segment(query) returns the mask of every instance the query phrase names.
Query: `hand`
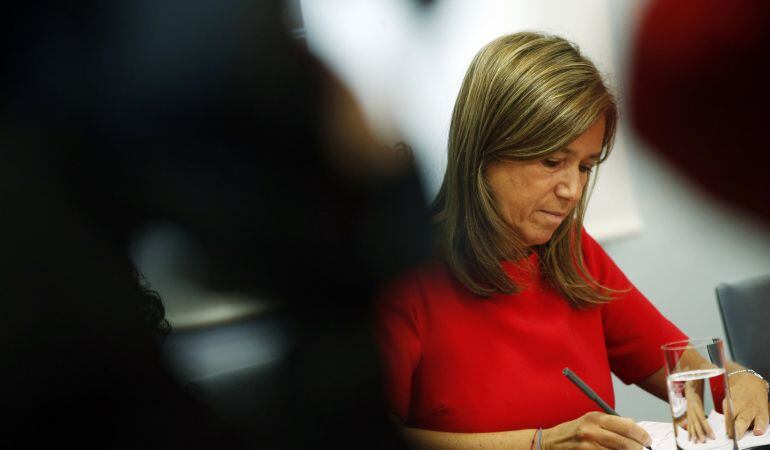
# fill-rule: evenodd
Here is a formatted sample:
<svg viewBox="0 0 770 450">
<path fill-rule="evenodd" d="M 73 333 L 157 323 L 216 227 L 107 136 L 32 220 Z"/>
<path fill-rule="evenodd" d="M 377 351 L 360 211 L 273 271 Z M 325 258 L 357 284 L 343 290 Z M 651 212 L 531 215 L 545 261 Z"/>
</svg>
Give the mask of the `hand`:
<svg viewBox="0 0 770 450">
<path fill-rule="evenodd" d="M 543 450 L 565 450 L 569 449 L 590 450 L 598 449 L 629 450 L 639 450 L 644 445 L 651 446 L 651 439 L 647 432 L 631 419 L 597 412 L 590 412 L 577 419 L 563 423 L 543 431 Z"/>
<path fill-rule="evenodd" d="M 686 428 L 688 432 L 689 440 L 693 442 L 706 442 L 706 436 L 715 440 L 715 435 L 708 422 L 705 415 L 702 398 L 703 392 L 703 380 L 686 381 L 684 393 L 687 402 L 686 419 Z"/>
<path fill-rule="evenodd" d="M 768 427 L 768 397 L 766 385 L 762 380 L 749 373 L 740 373 L 729 377 L 730 392 L 734 409 L 734 430 L 728 426 L 728 434 L 732 437 L 741 438 L 752 425 L 755 435 L 763 435 Z M 728 412 L 728 407 L 723 409 Z M 734 431 L 734 435 L 729 432 Z"/>
</svg>

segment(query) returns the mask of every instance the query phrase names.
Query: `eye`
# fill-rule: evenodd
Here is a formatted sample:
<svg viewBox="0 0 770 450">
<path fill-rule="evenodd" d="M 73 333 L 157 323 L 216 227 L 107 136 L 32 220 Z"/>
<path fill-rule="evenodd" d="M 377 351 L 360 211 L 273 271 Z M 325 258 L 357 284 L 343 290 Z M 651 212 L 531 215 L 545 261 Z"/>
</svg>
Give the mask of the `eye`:
<svg viewBox="0 0 770 450">
<path fill-rule="evenodd" d="M 587 173 L 589 174 L 593 171 L 591 170 L 595 167 L 592 165 L 581 165 L 579 168 L 579 169 L 581 173 Z"/>
<path fill-rule="evenodd" d="M 555 168 L 559 167 L 562 163 L 564 161 L 550 158 L 548 158 L 546 159 L 541 160 L 541 163 L 546 167 L 551 168 Z"/>
</svg>

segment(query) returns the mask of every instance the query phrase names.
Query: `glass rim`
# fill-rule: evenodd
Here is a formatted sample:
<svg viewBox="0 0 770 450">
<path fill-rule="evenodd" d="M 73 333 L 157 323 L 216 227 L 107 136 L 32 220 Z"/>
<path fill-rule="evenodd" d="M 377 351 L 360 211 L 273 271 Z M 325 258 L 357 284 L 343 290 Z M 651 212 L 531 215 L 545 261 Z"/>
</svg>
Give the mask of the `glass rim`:
<svg viewBox="0 0 770 450">
<path fill-rule="evenodd" d="M 663 351 L 680 350 L 695 348 L 699 348 L 723 342 L 723 339 L 716 337 L 709 337 L 705 338 L 701 337 L 702 338 L 693 338 L 670 342 L 662 345 L 661 348 Z"/>
</svg>

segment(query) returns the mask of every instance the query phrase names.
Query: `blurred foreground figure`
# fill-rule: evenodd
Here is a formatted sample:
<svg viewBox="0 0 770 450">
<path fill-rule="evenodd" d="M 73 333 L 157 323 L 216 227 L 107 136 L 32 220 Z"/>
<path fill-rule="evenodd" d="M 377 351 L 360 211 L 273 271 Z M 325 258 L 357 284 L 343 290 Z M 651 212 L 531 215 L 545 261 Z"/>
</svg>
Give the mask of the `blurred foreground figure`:
<svg viewBox="0 0 770 450">
<path fill-rule="evenodd" d="M 656 0 L 650 2 L 640 25 L 633 57 L 631 100 L 632 120 L 638 132 L 655 149 L 712 193 L 729 203 L 752 211 L 770 225 L 770 191 L 767 187 L 767 169 L 770 164 L 770 153 L 766 136 L 770 86 L 767 75 L 770 64 L 770 3 L 762 0 L 746 0 L 729 2 L 685 0 Z"/>
<path fill-rule="evenodd" d="M 278 2 L 142 1 L 75 4 L 54 2 L 14 5 L 4 17 L 0 122 L 0 184 L 4 213 L 0 222 L 2 315 L 2 400 L 10 419 L 4 423 L 3 438 L 9 448 L 71 447 L 84 448 L 401 448 L 401 440 L 386 418 L 381 400 L 378 357 L 370 333 L 368 300 L 377 287 L 423 257 L 429 246 L 423 196 L 410 163 L 395 159 L 370 137 L 350 96 L 312 59 L 284 36 Z M 142 288 L 125 251 L 132 235 L 145 224 L 159 221 L 174 224 L 194 239 L 204 252 L 207 287 L 274 300 L 292 330 L 292 345 L 264 392 L 270 392 L 269 414 L 232 423 L 220 418 L 171 378 L 159 358 L 159 346 L 167 329 L 160 301 Z"/>
</svg>

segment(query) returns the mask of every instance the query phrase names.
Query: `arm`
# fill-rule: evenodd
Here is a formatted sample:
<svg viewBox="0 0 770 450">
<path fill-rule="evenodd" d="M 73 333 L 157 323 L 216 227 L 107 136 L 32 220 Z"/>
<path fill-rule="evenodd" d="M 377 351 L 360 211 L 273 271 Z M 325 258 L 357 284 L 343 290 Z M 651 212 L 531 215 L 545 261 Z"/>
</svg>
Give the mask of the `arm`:
<svg viewBox="0 0 770 450">
<path fill-rule="evenodd" d="M 529 450 L 531 446 L 536 430 L 529 429 L 525 430 L 483 433 L 458 433 L 427 430 L 415 428 L 403 427 L 403 433 L 408 442 L 418 449 L 443 450 L 482 449 L 502 449 Z"/>
<path fill-rule="evenodd" d="M 735 413 L 735 429 L 737 436 L 742 436 L 753 423 L 754 435 L 764 434 L 768 425 L 768 398 L 766 385 L 760 379 L 749 373 L 741 373 L 728 377 L 729 387 Z M 648 378 L 637 383 L 639 387 L 661 399 L 667 400 L 667 387 L 665 369 L 661 368 Z M 696 408 L 688 408 L 688 422 L 694 422 L 695 417 L 700 425 L 700 430 L 689 427 L 697 439 L 705 439 L 705 435 L 713 434 L 706 420 L 701 402 L 694 401 Z M 683 356 L 683 363 L 694 368 L 708 363 L 696 352 L 688 353 Z M 739 364 L 729 361 L 724 364 L 728 374 L 746 368 Z M 702 392 L 702 387 L 694 387 L 695 391 Z M 690 395 L 687 401 L 691 399 L 700 400 Z M 728 427 L 728 431 L 732 431 L 732 427 Z"/>
<path fill-rule="evenodd" d="M 728 424 L 727 431 L 732 436 L 742 437 L 753 424 L 754 435 L 761 435 L 766 431 L 768 423 L 768 396 L 767 385 L 757 377 L 749 373 L 742 373 L 731 376 L 727 376 L 730 396 L 732 401 L 734 428 Z M 686 352 L 682 359 L 682 363 L 692 367 L 711 366 L 710 362 L 703 359 L 701 355 L 696 352 Z M 729 361 L 725 361 L 725 369 L 727 374 L 740 370 L 745 369 L 741 364 Z M 698 413 L 702 427 L 707 434 L 711 430 L 705 419 L 702 404 Z M 728 415 L 730 404 L 725 403 L 722 410 Z M 691 412 L 688 407 L 688 419 Z"/>
<path fill-rule="evenodd" d="M 685 395 L 687 402 L 686 420 L 681 423 L 686 428 L 691 439 L 696 442 L 706 442 L 706 436 L 714 440 L 715 436 L 707 420 L 702 401 L 703 395 L 703 385 L 702 380 L 687 383 L 685 390 Z M 665 401 L 668 401 L 668 388 L 666 378 L 665 366 L 661 368 L 647 378 L 637 383 L 638 386 L 655 396 Z"/>
<path fill-rule="evenodd" d="M 665 368 L 662 367 L 647 378 L 635 384 L 642 389 L 660 399 L 668 402 L 667 386 Z"/>
<path fill-rule="evenodd" d="M 542 431 L 541 450 L 565 450 L 577 448 L 588 450 L 604 450 L 608 448 L 620 450 L 639 450 L 641 445 L 651 445 L 651 437 L 631 419 L 595 412 L 590 412 L 579 418 Z M 532 429 L 484 433 L 460 433 L 435 431 L 406 427 L 402 427 L 404 436 L 415 448 L 432 450 L 499 449 L 530 450 L 535 448 L 534 439 L 537 431 Z"/>
</svg>

